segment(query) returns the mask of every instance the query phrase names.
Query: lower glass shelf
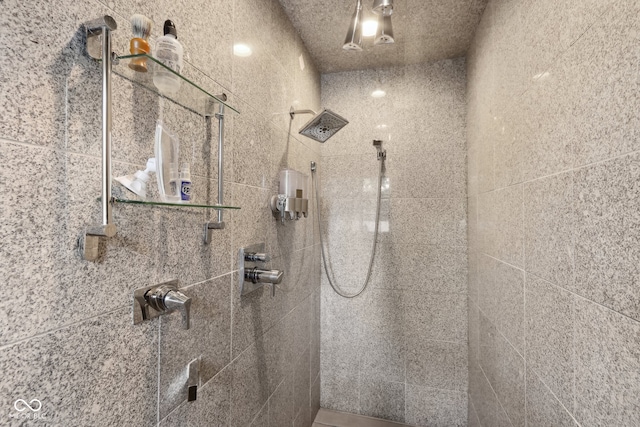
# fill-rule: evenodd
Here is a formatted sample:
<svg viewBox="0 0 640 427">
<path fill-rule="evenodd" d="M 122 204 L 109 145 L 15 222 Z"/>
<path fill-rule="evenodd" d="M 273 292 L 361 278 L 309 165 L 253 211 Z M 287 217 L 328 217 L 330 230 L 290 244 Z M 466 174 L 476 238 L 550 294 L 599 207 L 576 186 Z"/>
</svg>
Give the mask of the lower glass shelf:
<svg viewBox="0 0 640 427">
<path fill-rule="evenodd" d="M 119 198 L 114 197 L 111 199 L 114 204 L 120 203 L 137 205 L 158 206 L 162 206 L 182 208 L 200 208 L 222 210 L 238 210 L 241 208 L 239 207 L 220 205 L 209 205 L 193 203 L 177 203 L 157 201 L 139 200 L 135 200 Z M 100 198 L 97 199 L 100 201 Z"/>
</svg>

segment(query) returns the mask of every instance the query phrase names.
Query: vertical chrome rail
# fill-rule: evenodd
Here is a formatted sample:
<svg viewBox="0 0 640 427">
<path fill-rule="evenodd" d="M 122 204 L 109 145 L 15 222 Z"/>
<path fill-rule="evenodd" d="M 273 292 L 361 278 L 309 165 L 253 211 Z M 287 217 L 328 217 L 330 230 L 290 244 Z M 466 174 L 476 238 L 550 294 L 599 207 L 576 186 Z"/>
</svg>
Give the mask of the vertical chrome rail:
<svg viewBox="0 0 640 427">
<path fill-rule="evenodd" d="M 219 102 L 219 110 L 214 115 L 218 121 L 218 190 L 217 205 L 223 206 L 224 178 L 224 152 L 223 148 L 224 140 L 224 119 L 225 105 L 221 102 Z M 211 231 L 217 229 L 225 229 L 225 223 L 223 220 L 223 209 L 218 209 L 216 221 L 208 222 L 205 224 L 204 231 L 204 243 L 208 245 L 211 241 Z M 225 102 L 228 99 L 224 93 L 216 97 Z"/>
<path fill-rule="evenodd" d="M 218 151 L 218 197 L 217 204 L 223 206 L 224 177 L 224 159 L 223 155 L 224 129 L 224 104 L 220 103 L 219 106 L 219 113 L 215 115 L 218 120 L 219 126 Z M 224 224 L 223 219 L 223 210 L 219 209 L 218 212 L 218 223 Z"/>
<path fill-rule="evenodd" d="M 111 183 L 111 141 L 112 119 L 112 84 L 111 80 L 112 74 L 112 60 L 111 37 L 110 30 L 103 26 L 102 45 L 102 180 L 101 193 L 102 215 L 102 224 L 105 228 L 112 224 L 111 197 L 112 192 Z"/>
<path fill-rule="evenodd" d="M 111 79 L 112 64 L 113 60 L 111 42 L 111 31 L 117 30 L 117 24 L 112 17 L 106 15 L 85 24 L 87 40 L 87 52 L 92 58 L 101 60 L 102 70 L 102 172 L 101 195 L 101 224 L 87 228 L 79 243 L 80 255 L 86 260 L 94 260 L 98 258 L 98 245 L 100 236 L 111 237 L 115 235 L 117 230 L 112 220 L 111 189 L 111 141 L 112 113 L 111 108 L 112 100 Z"/>
</svg>

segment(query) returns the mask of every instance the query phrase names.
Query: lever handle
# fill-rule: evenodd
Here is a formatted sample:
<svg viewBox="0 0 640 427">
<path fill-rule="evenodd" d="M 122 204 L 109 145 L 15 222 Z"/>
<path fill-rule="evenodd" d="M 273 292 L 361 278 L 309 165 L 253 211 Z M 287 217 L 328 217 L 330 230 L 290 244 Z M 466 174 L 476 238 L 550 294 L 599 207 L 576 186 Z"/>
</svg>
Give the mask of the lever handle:
<svg viewBox="0 0 640 427">
<path fill-rule="evenodd" d="M 264 270 L 258 272 L 259 277 L 259 281 L 269 283 L 273 285 L 281 283 L 283 278 L 283 272 L 278 270 Z"/>
<path fill-rule="evenodd" d="M 184 329 L 189 329 L 190 323 L 190 308 L 192 300 L 181 292 L 167 285 L 163 285 L 150 289 L 144 296 L 150 306 L 160 313 L 169 312 L 176 310 L 180 311 L 182 315 L 182 325 Z"/>
<path fill-rule="evenodd" d="M 284 272 L 277 270 L 265 270 L 254 268 L 253 269 L 245 271 L 245 279 L 251 280 L 254 283 L 262 283 L 277 284 L 281 283 L 283 276 Z"/>
<path fill-rule="evenodd" d="M 183 329 L 189 329 L 190 325 L 190 308 L 192 300 L 191 298 L 176 290 L 172 290 L 167 293 L 164 298 L 164 304 L 167 310 L 171 311 L 176 310 L 180 311 L 182 315 L 182 323 Z"/>
<path fill-rule="evenodd" d="M 245 261 L 250 262 L 266 262 L 270 261 L 270 258 L 268 254 L 264 253 L 259 253 L 247 252 L 249 253 L 245 253 L 244 258 L 245 256 Z"/>
</svg>

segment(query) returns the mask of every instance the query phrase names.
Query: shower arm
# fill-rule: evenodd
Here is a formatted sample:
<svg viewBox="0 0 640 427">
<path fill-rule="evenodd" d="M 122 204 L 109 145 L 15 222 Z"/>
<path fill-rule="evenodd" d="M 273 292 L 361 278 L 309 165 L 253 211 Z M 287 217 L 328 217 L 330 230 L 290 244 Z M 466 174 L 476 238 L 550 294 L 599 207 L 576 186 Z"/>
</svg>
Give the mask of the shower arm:
<svg viewBox="0 0 640 427">
<path fill-rule="evenodd" d="M 289 113 L 292 120 L 296 114 L 307 114 L 316 115 L 317 113 L 313 110 L 309 109 L 299 110 L 295 110 L 292 108 L 291 108 Z"/>
</svg>

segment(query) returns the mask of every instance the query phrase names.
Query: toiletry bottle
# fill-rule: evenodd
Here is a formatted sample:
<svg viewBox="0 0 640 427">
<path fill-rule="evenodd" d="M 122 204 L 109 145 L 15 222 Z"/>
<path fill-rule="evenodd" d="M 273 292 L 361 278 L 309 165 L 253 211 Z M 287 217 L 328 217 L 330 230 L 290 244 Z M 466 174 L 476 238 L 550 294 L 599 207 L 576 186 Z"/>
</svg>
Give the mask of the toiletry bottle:
<svg viewBox="0 0 640 427">
<path fill-rule="evenodd" d="M 177 73 L 181 72 L 183 64 L 183 47 L 177 40 L 177 32 L 174 23 L 170 20 L 166 20 L 164 24 L 164 35 L 157 40 L 155 52 L 155 57 L 167 67 Z M 160 65 L 156 65 L 153 80 L 155 85 L 161 93 L 170 94 L 175 94 L 179 90 L 181 81 L 178 76 Z"/>
<path fill-rule="evenodd" d="M 191 181 L 189 164 L 184 162 L 181 166 L 180 176 L 181 188 L 180 186 L 181 201 L 187 203 L 192 200 L 192 183 Z"/>
</svg>

